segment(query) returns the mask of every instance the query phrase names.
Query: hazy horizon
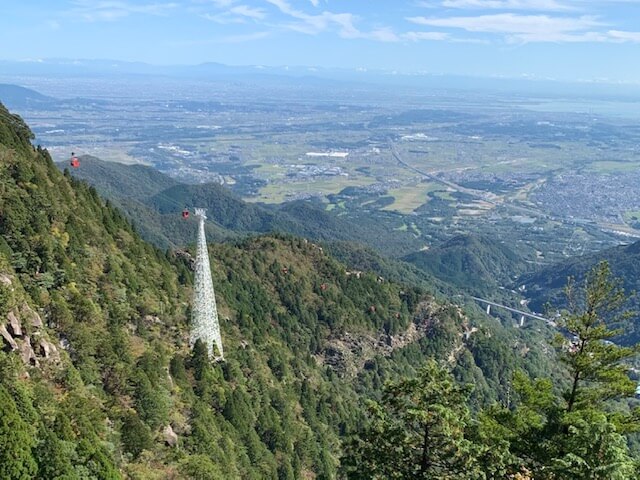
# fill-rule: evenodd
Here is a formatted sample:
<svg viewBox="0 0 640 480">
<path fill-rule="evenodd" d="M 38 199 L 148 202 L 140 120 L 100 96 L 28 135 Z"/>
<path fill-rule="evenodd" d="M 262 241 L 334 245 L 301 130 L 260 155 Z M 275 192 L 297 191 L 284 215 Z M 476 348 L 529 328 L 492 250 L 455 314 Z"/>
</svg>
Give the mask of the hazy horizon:
<svg viewBox="0 0 640 480">
<path fill-rule="evenodd" d="M 467 76 L 550 79 L 562 81 L 592 81 L 618 83 L 640 83 L 640 65 L 629 60 L 640 53 L 640 30 L 633 20 L 640 17 L 640 2 L 626 0 L 450 0 L 371 3 L 359 0 L 346 3 L 326 0 L 262 0 L 98 1 L 72 0 L 53 3 L 36 0 L 25 3 L 6 5 L 1 21 L 0 40 L 13 46 L 5 59 L 15 61 L 59 58 L 108 59 L 125 62 L 142 62 L 154 65 L 194 65 L 211 62 L 233 65 L 297 66 L 375 70 Z"/>
</svg>

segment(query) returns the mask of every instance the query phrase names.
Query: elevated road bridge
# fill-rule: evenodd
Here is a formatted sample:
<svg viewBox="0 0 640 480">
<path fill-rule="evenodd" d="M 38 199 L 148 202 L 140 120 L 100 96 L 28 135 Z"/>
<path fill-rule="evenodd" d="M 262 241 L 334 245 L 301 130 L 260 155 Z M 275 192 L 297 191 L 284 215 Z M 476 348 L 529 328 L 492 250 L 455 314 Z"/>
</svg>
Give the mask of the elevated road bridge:
<svg viewBox="0 0 640 480">
<path fill-rule="evenodd" d="M 534 313 L 527 312 L 504 305 L 486 299 L 478 298 L 480 297 L 471 296 L 472 299 L 482 304 L 486 305 L 487 309 L 487 314 L 489 314 L 492 307 L 500 308 L 520 315 L 521 317 L 520 323 L 522 326 L 524 322 L 524 318 L 530 318 L 543 321 L 554 328 L 557 327 L 557 323 L 555 321 Z"/>
</svg>

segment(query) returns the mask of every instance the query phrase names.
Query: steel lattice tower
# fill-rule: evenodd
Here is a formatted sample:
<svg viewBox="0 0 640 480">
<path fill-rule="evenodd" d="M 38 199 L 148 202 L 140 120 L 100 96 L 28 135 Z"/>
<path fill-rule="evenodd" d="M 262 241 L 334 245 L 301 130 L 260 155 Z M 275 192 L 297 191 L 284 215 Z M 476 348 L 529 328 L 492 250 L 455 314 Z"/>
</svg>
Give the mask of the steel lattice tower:
<svg viewBox="0 0 640 480">
<path fill-rule="evenodd" d="M 199 226 L 195 270 L 194 293 L 192 311 L 192 322 L 190 336 L 190 344 L 192 348 L 199 338 L 207 347 L 209 358 L 214 358 L 214 341 L 217 348 L 218 357 L 216 359 L 223 359 L 223 350 L 214 291 L 204 227 L 206 216 L 206 210 L 201 208 L 195 208 L 195 215 L 199 221 Z"/>
</svg>

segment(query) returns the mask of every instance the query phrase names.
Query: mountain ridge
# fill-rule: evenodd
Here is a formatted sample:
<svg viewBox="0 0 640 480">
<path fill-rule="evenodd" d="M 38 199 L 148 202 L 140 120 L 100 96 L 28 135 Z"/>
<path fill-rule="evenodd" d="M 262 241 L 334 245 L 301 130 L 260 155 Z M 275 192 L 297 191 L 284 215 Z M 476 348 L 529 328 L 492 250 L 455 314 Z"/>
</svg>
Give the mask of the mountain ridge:
<svg viewBox="0 0 640 480">
<path fill-rule="evenodd" d="M 149 166 L 116 164 L 88 156 L 80 156 L 81 167 L 69 173 L 93 184 L 101 193 L 119 206 L 140 229 L 144 236 L 162 248 L 190 243 L 191 238 L 186 235 L 178 216 L 183 208 L 203 207 L 208 209 L 207 235 L 212 241 L 233 238 L 240 234 L 258 234 L 272 232 L 281 232 L 307 237 L 316 241 L 354 241 L 371 244 L 384 253 L 395 254 L 399 251 L 409 251 L 418 247 L 419 243 L 410 232 L 389 232 L 385 227 L 372 222 L 364 223 L 345 220 L 326 211 L 323 205 L 303 200 L 284 203 L 278 207 L 246 202 L 225 187 L 216 183 L 202 184 L 185 184 L 170 178 Z M 132 175 L 139 171 L 146 172 L 138 177 Z M 59 168 L 67 168 L 66 163 L 59 163 Z M 139 181 L 140 177 L 150 181 Z M 149 192 L 143 196 L 139 192 Z"/>
<path fill-rule="evenodd" d="M 378 395 L 385 380 L 414 373 L 426 357 L 449 359 L 459 380 L 475 382 L 475 403 L 505 398 L 504 381 L 517 366 L 543 372 L 547 362 L 533 339 L 525 351 L 520 333 L 487 319 L 471 317 L 453 305 L 436 302 L 427 291 L 386 280 L 370 272 L 352 273 L 314 242 L 290 236 L 269 235 L 210 245 L 209 249 L 219 308 L 226 362 L 211 364 L 201 343 L 191 351 L 188 345 L 189 300 L 193 284 L 188 252 L 162 251 L 141 240 L 124 215 L 100 197 L 96 189 L 58 169 L 45 149 L 31 146 L 32 134 L 22 120 L 0 107 L 0 321 L 4 326 L 0 356 L 0 416 L 13 426 L 0 422 L 0 442 L 6 439 L 19 450 L 0 450 L 0 468 L 6 478 L 50 478 L 159 479 L 164 478 L 335 479 L 342 438 L 357 427 L 362 413 L 361 399 Z"/>
<path fill-rule="evenodd" d="M 633 344 L 640 341 L 640 320 L 637 315 L 640 310 L 640 298 L 637 294 L 640 290 L 640 240 L 631 244 L 613 247 L 593 254 L 568 259 L 552 266 L 546 267 L 534 272 L 522 275 L 518 278 L 515 287 L 525 287 L 524 296 L 528 299 L 530 307 L 537 311 L 544 311 L 547 305 L 553 305 L 560 308 L 566 307 L 566 300 L 564 289 L 569 278 L 573 278 L 578 285 L 583 284 L 587 274 L 594 266 L 603 261 L 608 263 L 614 276 L 621 280 L 623 287 L 629 298 L 626 306 L 633 312 L 633 316 L 621 326 L 625 330 L 618 340 L 625 344 Z"/>
<path fill-rule="evenodd" d="M 609 83 L 600 79 L 576 82 L 539 78 L 471 76 L 451 74 L 416 72 L 337 68 L 293 65 L 270 66 L 266 65 L 229 65 L 211 62 L 192 65 L 157 65 L 146 63 L 104 59 L 60 59 L 51 58 L 29 61 L 0 60 L 0 67 L 10 75 L 51 75 L 60 76 L 79 75 L 156 76 L 168 76 L 206 79 L 247 77 L 265 81 L 272 79 L 298 81 L 305 79 L 315 83 L 338 83 L 366 85 L 366 83 L 408 87 L 427 87 L 443 90 L 459 89 L 481 91 L 510 91 L 517 93 L 555 94 L 577 96 L 588 94 L 611 98 L 623 96 L 637 97 L 639 88 L 637 84 Z"/>
<path fill-rule="evenodd" d="M 402 259 L 439 279 L 455 285 L 465 291 L 480 295 L 495 292 L 501 286 L 510 284 L 512 280 L 511 275 L 524 269 L 525 264 L 522 258 L 505 245 L 499 244 L 487 237 L 474 234 L 460 234 L 452 237 L 439 245 L 407 255 Z"/>
<path fill-rule="evenodd" d="M 18 109 L 35 108 L 43 105 L 44 104 L 49 104 L 56 101 L 56 99 L 52 97 L 44 95 L 37 91 L 32 89 L 13 84 L 0 83 L 0 100 L 10 108 L 13 109 Z"/>
</svg>

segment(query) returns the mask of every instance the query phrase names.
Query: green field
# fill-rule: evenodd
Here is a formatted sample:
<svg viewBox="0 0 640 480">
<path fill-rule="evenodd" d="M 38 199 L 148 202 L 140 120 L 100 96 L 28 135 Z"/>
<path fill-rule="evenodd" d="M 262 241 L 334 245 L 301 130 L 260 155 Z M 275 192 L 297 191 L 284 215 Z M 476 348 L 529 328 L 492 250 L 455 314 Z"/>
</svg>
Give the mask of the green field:
<svg viewBox="0 0 640 480">
<path fill-rule="evenodd" d="M 442 185 L 434 182 L 427 182 L 389 190 L 387 194 L 394 198 L 394 203 L 383 208 L 383 210 L 395 211 L 407 214 L 412 212 L 417 208 L 429 201 L 428 193 L 442 190 Z"/>
<path fill-rule="evenodd" d="M 272 183 L 260 189 L 258 196 L 250 198 L 251 201 L 257 201 L 267 203 L 281 203 L 294 198 L 299 195 L 325 196 L 329 194 L 336 194 L 347 187 L 369 185 L 373 181 L 365 177 L 357 178 L 339 176 L 329 178 L 315 179 L 313 182 L 309 181 L 305 181 L 285 183 Z"/>
<path fill-rule="evenodd" d="M 640 167 L 640 162 L 624 161 L 599 161 L 595 162 L 592 162 L 586 170 L 599 173 L 615 173 L 637 171 Z"/>
<path fill-rule="evenodd" d="M 640 220 L 640 210 L 636 210 L 632 211 L 628 211 L 624 213 L 624 217 L 625 221 L 636 221 Z"/>
</svg>

